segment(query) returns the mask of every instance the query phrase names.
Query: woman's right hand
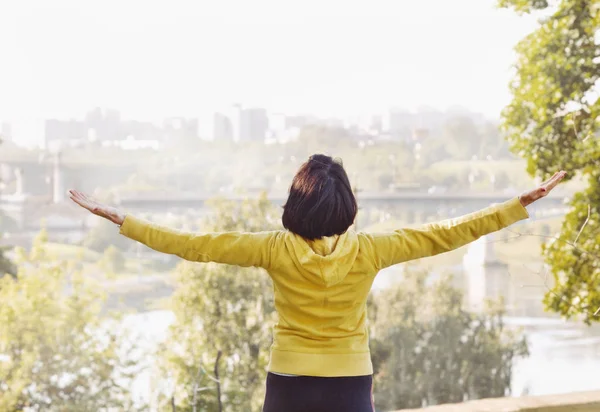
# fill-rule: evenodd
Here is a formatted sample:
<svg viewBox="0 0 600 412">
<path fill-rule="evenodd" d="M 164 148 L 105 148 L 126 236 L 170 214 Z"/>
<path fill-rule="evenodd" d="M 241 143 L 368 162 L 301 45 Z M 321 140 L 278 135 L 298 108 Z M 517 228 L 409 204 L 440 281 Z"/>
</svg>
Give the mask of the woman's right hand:
<svg viewBox="0 0 600 412">
<path fill-rule="evenodd" d="M 126 214 L 113 207 L 99 203 L 81 192 L 74 190 L 69 190 L 70 199 L 82 207 L 88 210 L 95 215 L 102 217 L 120 226 L 123 224 Z"/>
<path fill-rule="evenodd" d="M 530 191 L 525 192 L 519 196 L 520 201 L 523 206 L 527 206 L 537 200 L 548 195 L 551 190 L 559 184 L 566 175 L 566 171 L 561 171 L 555 173 L 552 177 L 544 182 L 537 188 Z"/>
</svg>

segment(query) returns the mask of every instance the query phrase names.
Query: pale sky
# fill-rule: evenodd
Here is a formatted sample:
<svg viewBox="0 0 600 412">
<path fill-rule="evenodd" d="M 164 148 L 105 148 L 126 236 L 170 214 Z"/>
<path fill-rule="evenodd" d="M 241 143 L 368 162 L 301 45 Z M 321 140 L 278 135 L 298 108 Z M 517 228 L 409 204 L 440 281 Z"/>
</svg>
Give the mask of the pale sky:
<svg viewBox="0 0 600 412">
<path fill-rule="evenodd" d="M 340 116 L 378 111 L 392 105 L 412 109 L 423 104 L 439 108 L 458 105 L 495 117 L 510 98 L 507 87 L 515 59 L 513 48 L 518 40 L 536 27 L 532 17 L 518 17 L 510 11 L 495 9 L 495 0 L 213 0 L 174 1 L 0 0 L 0 118 L 21 125 L 51 117 L 79 117 L 95 106 L 120 109 L 124 117 L 153 120 L 176 115 L 190 116 L 234 102 L 264 106 L 271 110 L 291 113 L 302 112 Z"/>
</svg>

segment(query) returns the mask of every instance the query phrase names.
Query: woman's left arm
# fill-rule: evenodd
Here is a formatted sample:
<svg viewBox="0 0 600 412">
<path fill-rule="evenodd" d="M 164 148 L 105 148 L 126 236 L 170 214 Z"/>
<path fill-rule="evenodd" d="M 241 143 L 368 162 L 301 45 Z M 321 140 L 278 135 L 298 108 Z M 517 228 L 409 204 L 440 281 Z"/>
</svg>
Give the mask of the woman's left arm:
<svg viewBox="0 0 600 412">
<path fill-rule="evenodd" d="M 87 210 L 120 226 L 120 233 L 149 247 L 159 252 L 176 255 L 190 261 L 205 262 L 215 262 L 246 267 L 253 266 L 267 268 L 271 265 L 271 257 L 278 231 L 250 233 L 238 232 L 209 233 L 203 234 L 186 232 L 170 229 L 124 213 L 113 207 L 99 203 L 81 192 L 74 190 L 70 190 L 70 199 Z"/>
<path fill-rule="evenodd" d="M 460 217 L 426 225 L 414 229 L 410 228 L 400 229 L 387 233 L 365 234 L 371 242 L 375 265 L 378 269 L 415 259 L 432 256 L 461 247 L 485 235 L 502 229 L 516 222 L 530 217 L 525 207 L 547 195 L 565 177 L 566 172 L 562 171 L 556 173 L 537 188 L 523 193 L 519 196 L 505 202 Z"/>
</svg>

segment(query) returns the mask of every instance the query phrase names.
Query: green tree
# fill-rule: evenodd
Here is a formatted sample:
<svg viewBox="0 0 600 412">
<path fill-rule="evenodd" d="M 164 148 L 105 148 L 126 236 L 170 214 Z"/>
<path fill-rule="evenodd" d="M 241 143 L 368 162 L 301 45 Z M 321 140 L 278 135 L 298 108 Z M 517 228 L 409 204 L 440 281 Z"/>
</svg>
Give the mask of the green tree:
<svg viewBox="0 0 600 412">
<path fill-rule="evenodd" d="M 339 153 L 340 149 L 355 145 L 355 142 L 349 131 L 341 127 L 337 127 L 317 125 L 309 125 L 301 128 L 297 141 L 292 144 L 292 147 L 298 150 L 296 156 L 302 159 L 307 157 L 315 153 Z"/>
<path fill-rule="evenodd" d="M 13 248 L 9 246 L 4 246 L 0 248 L 0 278 L 7 274 L 16 277 L 17 269 L 13 262 L 4 254 L 9 250 Z M 0 236 L 1 238 L 1 233 Z"/>
<path fill-rule="evenodd" d="M 6 273 L 12 276 L 16 276 L 16 267 L 4 254 L 12 247 L 0 246 L 0 278 L 2 278 Z M 0 226 L 8 218 L 0 212 Z M 3 142 L 2 138 L 0 135 L 0 146 Z M 0 233 L 0 238 L 2 238 L 2 233 Z"/>
<path fill-rule="evenodd" d="M 482 314 L 469 313 L 462 308 L 463 293 L 452 287 L 449 279 L 440 280 L 431 286 L 426 286 L 426 274 L 409 272 L 406 279 L 389 289 L 379 292 L 370 299 L 370 319 L 371 349 L 375 372 L 374 397 L 377 408 L 383 410 L 393 410 L 445 403 L 455 403 L 470 399 L 505 396 L 510 392 L 513 358 L 527 354 L 527 343 L 505 329 L 502 318 L 503 314 L 499 304 L 490 304 L 489 310 Z"/>
<path fill-rule="evenodd" d="M 101 259 L 100 265 L 107 270 L 114 273 L 122 272 L 125 268 L 126 260 L 122 252 L 111 244 L 108 248 L 106 248 Z"/>
<path fill-rule="evenodd" d="M 126 238 L 120 235 L 117 227 L 109 221 L 102 219 L 92 228 L 88 232 L 83 242 L 83 246 L 98 252 L 104 252 L 107 248 L 112 246 L 125 251 L 130 245 Z"/>
<path fill-rule="evenodd" d="M 118 410 L 135 410 L 129 399 L 128 383 L 134 374 L 134 363 L 128 360 L 124 343 L 125 335 L 119 334 L 117 325 L 118 318 L 100 316 L 103 297 L 99 288 L 77 271 L 74 263 L 52 261 L 45 251 L 45 235 L 36 238 L 30 253 L 19 250 L 17 259 L 18 273 L 15 279 L 6 275 L 0 279 L 0 375 L 0 411 L 40 410 L 47 411 L 96 411 L 114 408 Z"/>
<path fill-rule="evenodd" d="M 478 129 L 474 121 L 469 116 L 457 116 L 449 119 L 444 125 L 442 129 L 442 135 L 446 150 L 452 159 L 459 160 L 464 160 L 469 159 L 474 155 L 479 155 L 479 149 L 482 144 Z"/>
<path fill-rule="evenodd" d="M 170 335 L 161 351 L 162 376 L 167 377 L 174 382 L 175 390 L 164 394 L 160 400 L 165 408 L 174 401 L 178 410 L 190 410 L 196 407 L 198 411 L 258 411 L 263 403 L 268 351 L 271 341 L 271 328 L 275 317 L 271 282 L 266 273 L 259 269 L 210 264 L 182 262 L 176 270 L 176 289 L 170 302 L 176 319 L 170 330 Z M 256 231 L 280 228 L 280 213 L 264 195 L 259 200 L 247 200 L 241 203 L 216 199 L 212 204 L 215 214 L 206 219 L 203 229 L 207 231 Z"/>
<path fill-rule="evenodd" d="M 545 308 L 568 317 L 580 315 L 587 324 L 600 320 L 600 189 L 600 139 L 598 135 L 600 108 L 597 85 L 600 78 L 600 47 L 597 41 L 597 34 L 600 28 L 600 2 L 585 0 L 561 0 L 552 3 L 546 0 L 499 0 L 499 6 L 514 9 L 517 13 L 545 12 L 536 30 L 520 41 L 516 48 L 518 55 L 516 76 L 511 86 L 513 100 L 503 111 L 504 125 L 512 151 L 527 159 L 529 175 L 545 177 L 560 169 L 567 170 L 571 177 L 579 174 L 588 179 L 587 188 L 576 195 L 570 202 L 571 209 L 565 219 L 559 237 L 544 247 L 543 252 L 554 278 L 554 284 L 545 297 Z"/>
</svg>

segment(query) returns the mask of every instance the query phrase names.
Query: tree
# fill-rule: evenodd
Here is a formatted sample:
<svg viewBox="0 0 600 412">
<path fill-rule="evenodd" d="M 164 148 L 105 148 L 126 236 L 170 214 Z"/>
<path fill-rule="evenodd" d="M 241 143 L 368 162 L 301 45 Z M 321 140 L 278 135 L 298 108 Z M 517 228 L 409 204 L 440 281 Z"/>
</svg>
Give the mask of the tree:
<svg viewBox="0 0 600 412">
<path fill-rule="evenodd" d="M 291 145 L 297 149 L 297 156 L 300 158 L 305 158 L 315 153 L 326 153 L 339 152 L 341 148 L 347 147 L 355 144 L 354 138 L 349 131 L 341 127 L 326 126 L 320 125 L 307 125 L 301 129 L 296 142 Z"/>
<path fill-rule="evenodd" d="M 178 410 L 219 411 L 259 411 L 264 397 L 264 384 L 269 347 L 271 343 L 271 327 L 275 319 L 271 282 L 266 273 L 259 269 L 210 264 L 182 262 L 176 270 L 176 289 L 171 299 L 171 306 L 176 318 L 160 356 L 162 375 L 173 381 L 176 390 L 164 393 L 160 400 L 165 408 L 174 401 Z M 259 200 L 247 200 L 239 204 L 231 201 L 215 200 L 212 204 L 215 214 L 206 219 L 203 229 L 207 231 L 230 231 L 235 230 L 256 231 L 280 228 L 279 212 L 264 195 Z"/>
<path fill-rule="evenodd" d="M 112 246 L 125 251 L 129 244 L 126 238 L 120 235 L 117 227 L 112 223 L 106 220 L 102 219 L 88 232 L 83 242 L 83 246 L 99 252 L 104 252 L 107 248 Z"/>
<path fill-rule="evenodd" d="M 475 154 L 479 154 L 479 149 L 482 144 L 482 139 L 480 135 L 473 119 L 467 116 L 456 116 L 449 119 L 444 125 L 442 129 L 442 135 L 445 147 L 452 159 L 461 160 L 469 159 Z"/>
<path fill-rule="evenodd" d="M 570 201 L 571 209 L 564 221 L 558 238 L 548 243 L 542 250 L 549 265 L 555 282 L 545 297 L 545 307 L 566 317 L 581 316 L 586 323 L 600 320 L 600 192 L 600 139 L 598 135 L 600 108 L 600 100 L 597 96 L 597 83 L 600 78 L 600 47 L 596 40 L 600 25 L 600 5 L 597 1 L 581 0 L 561 0 L 551 4 L 546 0 L 499 0 L 499 6 L 514 9 L 517 13 L 546 12 L 537 29 L 517 44 L 518 61 L 516 65 L 517 73 L 511 86 L 513 100 L 503 113 L 504 125 L 512 151 L 527 159 L 528 163 L 527 171 L 533 176 L 545 177 L 560 169 L 567 170 L 571 177 L 579 174 L 587 178 L 588 186 Z"/>
<path fill-rule="evenodd" d="M 29 254 L 19 249 L 17 259 L 18 273 L 16 278 L 6 276 L 0 279 L 0 384 L 2 392 L 0 399 L 0 411 L 95 411 L 113 408 L 117 410 L 136 410 L 129 400 L 128 384 L 134 375 L 134 363 L 127 359 L 128 352 L 125 348 L 125 335 L 119 334 L 118 318 L 100 316 L 103 297 L 97 286 L 77 271 L 73 262 L 60 262 L 51 260 L 46 253 L 44 234 L 37 237 Z"/>
<path fill-rule="evenodd" d="M 471 399 L 506 396 L 510 391 L 513 358 L 527 355 L 527 345 L 524 339 L 520 339 L 505 329 L 502 318 L 503 314 L 500 304 L 490 304 L 488 312 L 481 314 L 470 313 L 462 309 L 463 293 L 452 287 L 449 279 L 443 279 L 431 286 L 426 286 L 426 274 L 408 272 L 406 279 L 370 298 L 369 318 L 371 341 L 371 350 L 375 373 L 374 396 L 378 410 L 392 410 L 408 408 L 419 408 L 425 405 L 461 402 Z"/>
<path fill-rule="evenodd" d="M 125 268 L 126 260 L 121 251 L 112 245 L 110 245 L 104 252 L 100 263 L 102 267 L 113 273 L 117 273 L 123 271 Z"/>
<path fill-rule="evenodd" d="M 9 250 L 13 248 L 0 245 L 0 280 L 6 273 L 12 276 L 16 276 L 16 267 L 4 254 Z M 0 212 L 0 225 L 7 217 Z M 1 135 L 0 137 L 0 146 L 3 142 Z M 0 232 L 0 238 L 3 236 Z"/>
</svg>

